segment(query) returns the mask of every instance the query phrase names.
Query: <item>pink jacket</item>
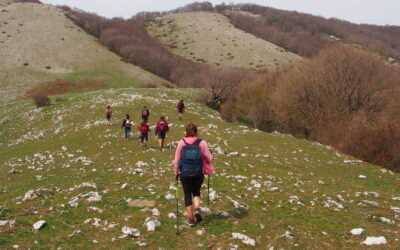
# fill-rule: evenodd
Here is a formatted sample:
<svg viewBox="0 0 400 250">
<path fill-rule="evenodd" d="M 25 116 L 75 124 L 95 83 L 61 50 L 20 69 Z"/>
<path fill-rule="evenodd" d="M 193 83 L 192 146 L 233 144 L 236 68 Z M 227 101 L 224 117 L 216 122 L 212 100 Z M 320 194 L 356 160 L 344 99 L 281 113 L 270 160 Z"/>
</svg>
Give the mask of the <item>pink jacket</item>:
<svg viewBox="0 0 400 250">
<path fill-rule="evenodd" d="M 202 140 L 199 145 L 201 147 L 203 164 L 203 171 L 204 175 L 210 175 L 215 173 L 214 167 L 213 166 L 211 162 L 212 162 L 213 158 L 211 151 L 209 150 L 208 145 L 206 141 Z M 177 147 L 175 155 L 174 166 L 175 173 L 176 175 L 180 174 L 179 168 L 178 166 L 179 162 L 181 159 L 181 152 L 182 148 L 185 144 L 183 140 L 180 140 Z M 189 144 L 192 144 L 199 138 L 195 137 L 184 137 L 185 141 Z"/>
</svg>

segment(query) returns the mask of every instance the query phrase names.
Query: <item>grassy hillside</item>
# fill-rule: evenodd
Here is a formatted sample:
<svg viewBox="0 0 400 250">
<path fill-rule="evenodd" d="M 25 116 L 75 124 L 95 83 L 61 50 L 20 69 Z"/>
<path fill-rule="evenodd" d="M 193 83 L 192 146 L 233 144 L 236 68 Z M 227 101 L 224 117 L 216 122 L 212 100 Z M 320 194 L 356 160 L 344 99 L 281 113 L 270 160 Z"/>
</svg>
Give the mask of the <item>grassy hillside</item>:
<svg viewBox="0 0 400 250">
<path fill-rule="evenodd" d="M 25 3 L 15 3 L 0 7 L 0 53 L 3 57 L 0 61 L 0 85 L 3 95 L 0 102 L 8 101 L 20 96 L 26 91 L 43 82 L 59 79 L 75 83 L 84 83 L 88 81 L 105 84 L 110 87 L 128 87 L 137 86 L 143 82 L 160 83 L 162 79 L 135 66 L 124 62 L 117 56 L 98 43 L 96 39 L 86 33 L 66 18 L 63 11 L 55 7 L 48 5 Z"/>
<path fill-rule="evenodd" d="M 233 27 L 225 16 L 217 13 L 205 12 L 190 12 L 170 15 L 158 18 L 147 24 L 147 28 L 150 33 L 158 38 L 175 52 L 187 58 L 195 61 L 207 63 L 214 66 L 222 68 L 232 67 L 257 68 L 267 68 L 273 70 L 280 66 L 287 65 L 301 58 L 300 57 L 282 48 Z"/>
<path fill-rule="evenodd" d="M 163 90 L 130 88 L 69 95 L 69 100 L 36 110 L 29 101 L 21 101 L 0 105 L 0 220 L 16 220 L 15 225 L 0 226 L 0 248 L 11 248 L 14 244 L 24 248 L 80 249 L 117 248 L 135 249 L 144 246 L 151 249 L 159 247 L 167 249 L 251 248 L 240 240 L 233 238 L 232 233 L 241 233 L 255 240 L 257 249 L 322 248 L 361 248 L 366 236 L 385 236 L 388 242 L 385 248 L 394 249 L 399 247 L 400 204 L 399 175 L 368 164 L 354 161 L 325 146 L 279 134 L 267 134 L 242 126 L 229 124 L 219 119 L 217 113 L 194 102 L 197 90 L 185 89 Z M 181 237 L 175 236 L 174 219 L 168 217 L 169 213 L 175 213 L 174 183 L 171 167 L 174 149 L 168 147 L 163 153 L 155 148 L 143 150 L 138 147 L 137 140 L 125 141 L 119 123 L 125 113 L 133 115 L 136 126 L 142 105 L 148 105 L 152 112 L 150 120 L 153 124 L 161 113 L 167 116 L 172 128 L 167 140 L 173 146 L 182 137 L 184 124 L 191 120 L 200 125 L 200 136 L 208 141 L 214 153 L 217 175 L 212 177 L 211 186 L 214 199 L 209 206 L 210 213 L 206 214 L 204 223 L 193 228 L 182 227 Z M 127 205 L 129 199 L 145 199 L 155 201 L 160 214 L 150 209 L 134 208 Z M 186 101 L 188 107 L 183 122 L 178 121 L 174 106 L 181 97 Z M 114 107 L 113 125 L 109 127 L 104 124 L 103 109 L 108 104 Z M 139 238 L 124 237 L 121 229 L 125 226 L 139 229 L 141 234 Z M 153 232 L 146 232 L 145 218 L 157 220 L 162 224 Z M 32 224 L 43 219 L 48 224 L 39 231 L 32 230 Z M 362 236 L 352 236 L 349 231 L 361 227 L 366 231 Z M 96 193 L 89 192 L 98 192 L 100 201 L 88 202 L 88 196 L 96 197 Z M 185 210 L 180 199 L 181 214 Z M 38 197 L 29 197 L 29 190 Z M 157 143 L 151 137 L 152 147 Z M 206 188 L 202 190 L 206 199 Z"/>
</svg>

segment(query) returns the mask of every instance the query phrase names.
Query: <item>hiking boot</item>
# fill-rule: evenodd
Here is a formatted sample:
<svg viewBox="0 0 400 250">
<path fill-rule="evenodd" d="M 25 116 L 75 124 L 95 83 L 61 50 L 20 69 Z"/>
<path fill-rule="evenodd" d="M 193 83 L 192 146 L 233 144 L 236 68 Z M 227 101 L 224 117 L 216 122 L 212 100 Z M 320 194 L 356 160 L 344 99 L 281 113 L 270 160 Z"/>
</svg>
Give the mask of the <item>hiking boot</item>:
<svg viewBox="0 0 400 250">
<path fill-rule="evenodd" d="M 203 219 L 200 212 L 200 208 L 196 209 L 195 212 L 196 222 L 199 223 L 203 221 Z"/>
<path fill-rule="evenodd" d="M 186 224 L 190 227 L 194 227 L 195 226 L 195 222 L 193 218 L 187 218 Z"/>
</svg>

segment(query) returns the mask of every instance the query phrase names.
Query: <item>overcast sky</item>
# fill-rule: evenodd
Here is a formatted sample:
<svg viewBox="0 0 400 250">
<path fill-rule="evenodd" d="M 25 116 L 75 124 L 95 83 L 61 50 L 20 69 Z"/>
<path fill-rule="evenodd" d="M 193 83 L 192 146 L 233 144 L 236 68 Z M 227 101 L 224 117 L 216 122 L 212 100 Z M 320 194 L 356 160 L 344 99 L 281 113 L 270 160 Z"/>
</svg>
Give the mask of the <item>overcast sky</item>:
<svg viewBox="0 0 400 250">
<path fill-rule="evenodd" d="M 213 0 L 209 0 L 214 4 L 234 2 L 235 3 L 254 3 L 275 8 L 289 10 L 296 10 L 300 12 L 308 13 L 325 17 L 333 17 L 357 23 L 364 23 L 384 25 L 400 25 L 400 0 L 231 0 L 225 1 Z M 71 7 L 76 7 L 87 11 L 94 12 L 102 16 L 109 17 L 121 17 L 128 18 L 142 11 L 162 11 L 174 9 L 195 1 L 193 0 L 114 0 L 41 0 L 42 2 L 57 5 L 67 5 Z"/>
</svg>

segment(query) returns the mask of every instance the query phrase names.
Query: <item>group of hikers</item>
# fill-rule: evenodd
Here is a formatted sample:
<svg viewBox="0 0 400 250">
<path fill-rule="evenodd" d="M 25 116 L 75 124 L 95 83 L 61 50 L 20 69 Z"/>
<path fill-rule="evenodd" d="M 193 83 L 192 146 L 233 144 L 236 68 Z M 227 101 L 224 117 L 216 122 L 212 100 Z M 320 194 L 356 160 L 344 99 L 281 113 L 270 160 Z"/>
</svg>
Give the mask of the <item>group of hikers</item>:
<svg viewBox="0 0 400 250">
<path fill-rule="evenodd" d="M 202 139 L 198 138 L 198 128 L 194 123 L 190 122 L 185 127 L 186 134 L 184 138 L 179 141 L 175 154 L 174 162 L 173 166 L 176 183 L 180 180 L 184 193 L 184 199 L 187 215 L 186 225 L 192 227 L 199 223 L 203 220 L 201 214 L 201 197 L 200 190 L 203 183 L 205 175 L 209 176 L 215 173 L 212 163 L 213 157 L 206 141 Z M 144 105 L 141 116 L 142 121 L 138 128 L 140 139 L 142 146 L 146 147 L 148 141 L 150 129 L 148 122 L 150 110 Z M 164 140 L 169 129 L 168 124 L 164 116 L 161 116 L 155 127 L 155 134 L 158 136 L 160 149 L 162 150 L 164 146 Z M 127 113 L 122 123 L 122 128 L 125 128 L 125 138 L 128 139 L 133 125 L 133 121 Z M 180 121 L 186 108 L 182 99 L 177 106 Z M 108 126 L 110 124 L 112 113 L 112 108 L 108 105 L 105 111 Z M 177 196 L 177 223 L 178 221 L 178 194 Z M 179 229 L 177 224 L 177 231 Z"/>
<path fill-rule="evenodd" d="M 148 122 L 150 115 L 150 110 L 145 106 L 144 106 L 141 113 L 141 117 L 142 121 L 138 127 L 139 136 L 140 142 L 143 148 L 147 148 L 147 144 L 149 140 L 149 136 L 150 128 Z M 166 136 L 169 131 L 168 123 L 165 116 L 161 116 L 155 127 L 155 134 L 159 141 L 159 146 L 160 150 L 163 150 Z M 130 136 L 132 129 L 134 123 L 129 114 L 126 114 L 122 122 L 121 128 L 125 129 L 125 139 L 130 141 Z M 179 116 L 179 120 L 182 120 L 183 114 L 185 110 L 185 105 L 182 99 L 176 106 L 178 111 Z M 112 110 L 110 106 L 107 106 L 105 110 L 106 117 L 106 121 L 107 125 L 111 125 Z"/>
</svg>

